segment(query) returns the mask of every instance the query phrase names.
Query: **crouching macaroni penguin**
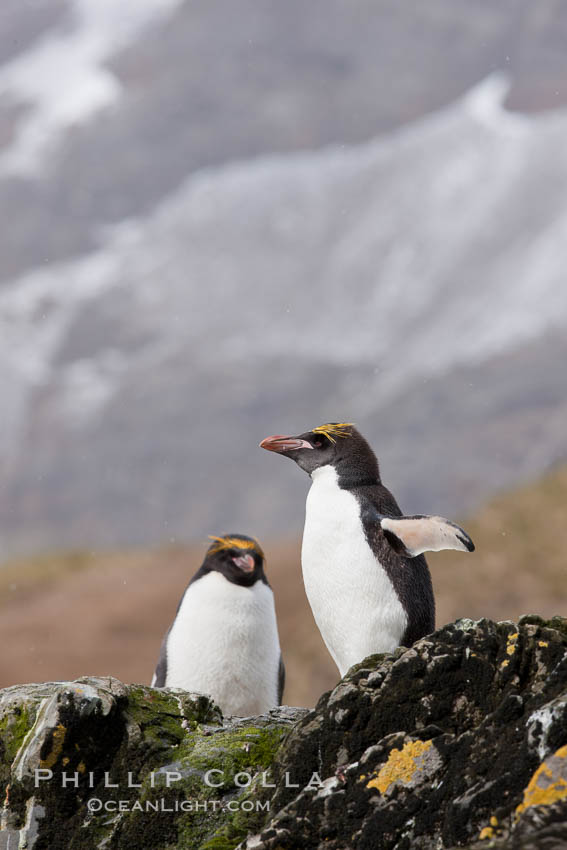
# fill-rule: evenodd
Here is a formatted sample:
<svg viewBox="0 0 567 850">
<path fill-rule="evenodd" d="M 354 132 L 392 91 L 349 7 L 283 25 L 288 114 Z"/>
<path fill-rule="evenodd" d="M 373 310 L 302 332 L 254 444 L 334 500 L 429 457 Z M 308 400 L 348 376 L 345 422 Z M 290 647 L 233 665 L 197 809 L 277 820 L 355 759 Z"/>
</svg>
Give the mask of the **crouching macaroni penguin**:
<svg viewBox="0 0 567 850">
<path fill-rule="evenodd" d="M 285 672 L 280 649 L 273 594 L 264 571 L 265 556 L 257 541 L 242 534 L 232 534 L 213 538 L 202 564 L 189 583 L 179 604 L 175 618 L 163 641 L 152 685 L 158 687 L 177 687 L 210 695 L 225 715 L 247 716 L 261 714 L 281 704 L 285 678 Z"/>
<path fill-rule="evenodd" d="M 381 482 L 377 458 L 368 443 L 351 423 L 330 423 L 296 436 L 269 436 L 259 444 L 263 448 L 289 457 L 311 476 L 312 482 L 307 498 L 301 559 L 305 590 L 322 637 L 342 676 L 354 664 L 371 654 L 391 651 L 399 645 L 409 646 L 418 639 L 434 630 L 435 608 L 430 573 L 422 552 L 449 549 L 474 551 L 474 544 L 462 528 L 439 516 L 403 516 L 393 496 Z"/>
</svg>

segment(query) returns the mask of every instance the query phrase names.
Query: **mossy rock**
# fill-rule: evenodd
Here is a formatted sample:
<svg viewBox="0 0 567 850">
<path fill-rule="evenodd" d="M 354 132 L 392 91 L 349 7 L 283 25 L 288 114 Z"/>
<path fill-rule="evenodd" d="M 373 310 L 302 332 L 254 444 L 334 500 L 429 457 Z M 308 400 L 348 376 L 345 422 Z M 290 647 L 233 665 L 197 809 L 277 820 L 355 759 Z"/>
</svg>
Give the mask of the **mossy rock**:
<svg viewBox="0 0 567 850">
<path fill-rule="evenodd" d="M 25 841 L 36 850 L 73 850 L 163 848 L 232 847 L 267 820 L 267 808 L 255 804 L 271 795 L 268 774 L 283 735 L 305 711 L 282 709 L 260 718 L 224 720 L 219 709 L 205 696 L 175 690 L 123 685 L 115 679 L 88 679 L 65 683 L 19 686 L 0 692 L 1 768 L 5 799 L 0 848 L 16 846 Z"/>
<path fill-rule="evenodd" d="M 180 691 L 123 684 L 113 679 L 82 679 L 75 682 L 20 686 L 0 692 L 0 768 L 5 802 L 0 833 L 0 850 L 22 845 L 34 850 L 232 850 L 414 850 L 466 847 L 470 850 L 552 850 L 567 845 L 567 622 L 527 616 L 518 623 L 460 620 L 393 654 L 373 656 L 352 668 L 334 690 L 322 696 L 315 710 L 281 708 L 259 718 L 224 718 L 209 698 Z"/>
</svg>

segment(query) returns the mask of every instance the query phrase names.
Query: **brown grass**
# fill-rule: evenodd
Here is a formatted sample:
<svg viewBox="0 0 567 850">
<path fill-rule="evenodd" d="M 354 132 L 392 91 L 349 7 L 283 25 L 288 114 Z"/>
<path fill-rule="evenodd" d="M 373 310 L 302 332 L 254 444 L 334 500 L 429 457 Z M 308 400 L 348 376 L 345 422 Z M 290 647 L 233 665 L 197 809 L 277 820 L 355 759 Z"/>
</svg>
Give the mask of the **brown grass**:
<svg viewBox="0 0 567 850">
<path fill-rule="evenodd" d="M 0 664 L 0 686 L 31 681 L 63 680 L 85 675 L 113 675 L 127 682 L 149 682 L 162 639 L 184 587 L 202 558 L 202 546 L 153 551 L 89 554 L 76 552 L 8 564 L 0 570 L 0 640 L 3 648 Z M 429 556 L 437 600 L 439 625 L 463 616 L 513 620 L 523 613 L 534 612 L 547 616 L 567 613 L 566 555 L 567 547 L 567 466 L 554 471 L 538 483 L 498 498 L 465 524 L 478 548 L 474 556 L 447 552 Z M 269 576 L 276 596 L 281 642 L 287 669 L 286 703 L 312 706 L 322 692 L 335 684 L 339 676 L 319 636 L 304 594 L 299 563 L 299 541 L 266 544 Z"/>
</svg>

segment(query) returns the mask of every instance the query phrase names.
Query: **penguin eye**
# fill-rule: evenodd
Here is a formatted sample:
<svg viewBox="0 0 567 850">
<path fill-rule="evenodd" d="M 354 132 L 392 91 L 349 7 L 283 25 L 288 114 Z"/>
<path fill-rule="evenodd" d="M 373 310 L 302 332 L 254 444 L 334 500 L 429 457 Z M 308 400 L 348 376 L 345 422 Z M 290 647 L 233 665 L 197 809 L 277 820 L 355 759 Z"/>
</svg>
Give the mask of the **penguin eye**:
<svg viewBox="0 0 567 850">
<path fill-rule="evenodd" d="M 325 436 L 316 432 L 310 440 L 310 441 L 314 449 L 324 448 L 329 445 L 329 441 L 326 436 Z"/>
</svg>

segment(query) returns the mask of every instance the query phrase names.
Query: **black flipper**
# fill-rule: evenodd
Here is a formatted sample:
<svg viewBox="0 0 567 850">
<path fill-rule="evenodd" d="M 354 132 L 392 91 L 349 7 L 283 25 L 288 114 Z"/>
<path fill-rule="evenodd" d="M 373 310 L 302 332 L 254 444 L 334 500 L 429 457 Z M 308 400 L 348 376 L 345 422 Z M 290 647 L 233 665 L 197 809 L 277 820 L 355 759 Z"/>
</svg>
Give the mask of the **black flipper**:
<svg viewBox="0 0 567 850">
<path fill-rule="evenodd" d="M 169 630 L 162 643 L 158 661 L 153 678 L 151 683 L 153 687 L 164 687 L 166 682 L 168 665 L 167 664 L 167 639 L 169 632 Z"/>
<path fill-rule="evenodd" d="M 278 705 L 282 705 L 282 700 L 285 684 L 285 667 L 283 661 L 282 655 L 280 654 L 279 664 L 278 679 Z"/>
</svg>

